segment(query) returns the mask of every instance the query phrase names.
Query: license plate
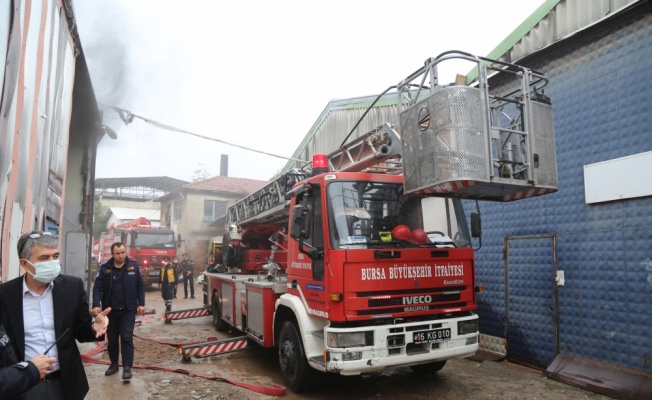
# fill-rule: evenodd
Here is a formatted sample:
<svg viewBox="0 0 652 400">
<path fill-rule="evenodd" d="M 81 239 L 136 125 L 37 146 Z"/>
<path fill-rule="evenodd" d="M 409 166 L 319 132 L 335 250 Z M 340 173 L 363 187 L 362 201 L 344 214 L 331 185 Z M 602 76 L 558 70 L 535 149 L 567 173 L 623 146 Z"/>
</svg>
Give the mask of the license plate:
<svg viewBox="0 0 652 400">
<path fill-rule="evenodd" d="M 155 276 L 159 274 L 159 272 L 157 271 L 150 271 L 148 274 L 151 276 Z"/>
<path fill-rule="evenodd" d="M 443 329 L 438 329 L 426 331 L 416 332 L 413 333 L 413 343 L 418 344 L 434 342 L 442 341 L 450 339 L 451 335 L 450 328 Z"/>
</svg>

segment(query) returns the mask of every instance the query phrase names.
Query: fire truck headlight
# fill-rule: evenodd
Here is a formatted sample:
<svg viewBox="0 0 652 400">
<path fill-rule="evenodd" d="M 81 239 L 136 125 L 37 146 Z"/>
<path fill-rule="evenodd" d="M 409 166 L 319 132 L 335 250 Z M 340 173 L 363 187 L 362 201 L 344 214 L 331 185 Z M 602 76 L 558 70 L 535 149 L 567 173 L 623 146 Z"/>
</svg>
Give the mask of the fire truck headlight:
<svg viewBox="0 0 652 400">
<path fill-rule="evenodd" d="M 329 332 L 327 336 L 327 341 L 328 347 L 335 348 L 359 347 L 373 344 L 373 332 L 348 332 L 344 333 L 334 332 Z"/>
<path fill-rule="evenodd" d="M 362 359 L 362 352 L 360 351 L 353 351 L 355 352 L 350 352 L 342 353 L 342 361 L 351 361 L 358 360 Z"/>
<path fill-rule="evenodd" d="M 474 320 L 459 321 L 457 326 L 458 330 L 458 335 L 464 335 L 468 334 L 475 333 L 478 331 L 478 319 L 472 319 Z"/>
</svg>

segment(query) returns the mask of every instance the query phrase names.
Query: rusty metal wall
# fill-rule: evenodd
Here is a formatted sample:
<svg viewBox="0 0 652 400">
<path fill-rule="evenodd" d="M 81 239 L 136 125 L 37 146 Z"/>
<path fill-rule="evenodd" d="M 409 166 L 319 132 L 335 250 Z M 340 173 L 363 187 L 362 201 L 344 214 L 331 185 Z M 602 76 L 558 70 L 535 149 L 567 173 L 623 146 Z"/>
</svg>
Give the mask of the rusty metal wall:
<svg viewBox="0 0 652 400">
<path fill-rule="evenodd" d="M 3 89 L 0 99 L 0 217 L 1 279 L 5 281 L 19 275 L 20 269 L 15 248 L 21 233 L 33 229 L 49 229 L 57 233 L 63 217 L 63 209 L 68 147 L 68 131 L 72 109 L 72 98 L 75 67 L 75 45 L 68 26 L 67 16 L 60 1 L 4 1 L 0 5 L 0 40 L 7 49 L 2 56 L 7 58 L 2 71 Z"/>
</svg>

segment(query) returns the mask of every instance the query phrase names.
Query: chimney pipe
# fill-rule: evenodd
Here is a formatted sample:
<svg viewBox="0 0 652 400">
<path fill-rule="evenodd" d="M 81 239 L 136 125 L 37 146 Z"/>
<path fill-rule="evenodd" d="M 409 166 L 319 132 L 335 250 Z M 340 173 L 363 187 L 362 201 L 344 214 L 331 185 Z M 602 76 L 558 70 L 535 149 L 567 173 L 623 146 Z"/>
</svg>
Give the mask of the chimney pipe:
<svg viewBox="0 0 652 400">
<path fill-rule="evenodd" d="M 221 155 L 220 175 L 221 176 L 228 176 L 228 155 L 224 154 Z"/>
</svg>

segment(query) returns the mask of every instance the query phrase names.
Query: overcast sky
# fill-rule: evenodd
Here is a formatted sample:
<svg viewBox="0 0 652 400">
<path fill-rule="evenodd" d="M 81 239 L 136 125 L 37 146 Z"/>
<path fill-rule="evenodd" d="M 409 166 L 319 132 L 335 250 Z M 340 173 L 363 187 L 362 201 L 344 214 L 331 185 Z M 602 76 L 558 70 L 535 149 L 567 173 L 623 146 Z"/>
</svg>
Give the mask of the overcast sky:
<svg viewBox="0 0 652 400">
<path fill-rule="evenodd" d="M 199 134 L 278 155 L 290 157 L 330 100 L 378 94 L 398 82 L 423 65 L 424 60 L 449 50 L 459 50 L 485 56 L 542 4 L 545 0 L 381 0 L 279 1 L 259 0 L 237 1 L 187 0 L 73 0 L 80 36 L 100 109 L 116 106 L 161 123 Z M 159 128 L 138 119 L 126 126 L 112 109 L 105 109 L 104 122 L 118 133 L 117 141 L 105 136 L 99 146 L 96 177 L 167 176 L 191 182 L 196 170 L 203 169 L 211 176 L 220 175 L 220 154 L 229 155 L 229 176 L 267 180 L 285 165 L 286 160 Z"/>
</svg>

